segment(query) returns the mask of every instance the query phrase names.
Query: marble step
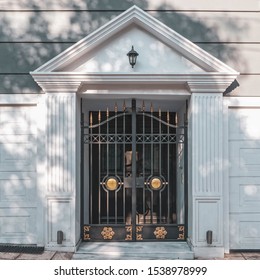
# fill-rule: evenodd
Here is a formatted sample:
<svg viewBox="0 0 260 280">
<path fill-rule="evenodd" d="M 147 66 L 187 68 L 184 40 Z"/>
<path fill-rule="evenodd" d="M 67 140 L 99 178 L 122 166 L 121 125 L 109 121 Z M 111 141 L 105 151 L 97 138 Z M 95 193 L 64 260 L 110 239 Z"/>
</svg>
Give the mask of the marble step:
<svg viewBox="0 0 260 280">
<path fill-rule="evenodd" d="M 151 260 L 156 259 L 168 259 L 166 260 L 175 259 L 179 259 L 186 260 L 194 259 L 194 254 L 186 242 L 85 242 L 80 245 L 78 251 L 73 255 L 73 259 L 99 260 L 128 259 L 130 260 L 147 259 Z"/>
</svg>

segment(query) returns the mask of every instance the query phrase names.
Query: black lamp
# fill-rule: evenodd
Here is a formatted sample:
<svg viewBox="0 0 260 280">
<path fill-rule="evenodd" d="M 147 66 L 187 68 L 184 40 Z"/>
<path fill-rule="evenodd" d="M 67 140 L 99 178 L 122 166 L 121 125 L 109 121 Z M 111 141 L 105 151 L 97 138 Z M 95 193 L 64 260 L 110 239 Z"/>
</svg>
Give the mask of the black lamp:
<svg viewBox="0 0 260 280">
<path fill-rule="evenodd" d="M 136 63 L 137 57 L 139 54 L 135 51 L 133 45 L 132 48 L 127 54 L 127 55 L 129 58 L 129 62 L 132 67 L 133 68 Z"/>
</svg>

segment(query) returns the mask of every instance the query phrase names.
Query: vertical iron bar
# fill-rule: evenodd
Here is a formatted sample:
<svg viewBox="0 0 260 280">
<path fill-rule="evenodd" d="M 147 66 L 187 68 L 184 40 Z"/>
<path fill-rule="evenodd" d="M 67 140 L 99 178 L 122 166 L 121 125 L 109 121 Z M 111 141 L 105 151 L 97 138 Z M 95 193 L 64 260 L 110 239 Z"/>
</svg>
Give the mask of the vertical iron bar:
<svg viewBox="0 0 260 280">
<path fill-rule="evenodd" d="M 143 143 L 142 143 L 143 148 L 142 163 L 142 171 L 144 180 L 143 193 L 143 222 L 145 225 L 146 221 L 145 219 L 146 207 L 146 200 L 145 196 L 146 190 L 146 186 L 145 181 L 146 183 L 145 172 L 145 117 L 144 113 L 145 109 L 144 101 L 143 100 L 143 104 L 142 111 L 143 112 L 142 121 L 143 125 L 142 130 L 142 139 Z"/>
<path fill-rule="evenodd" d="M 159 120 L 160 118 L 159 125 L 159 173 L 160 177 L 162 176 L 161 167 L 162 167 L 161 162 L 161 127 L 162 129 L 161 124 L 162 126 L 161 121 L 161 109 L 159 109 Z M 159 197 L 159 220 L 161 224 L 162 221 L 162 205 L 161 192 L 160 190 Z"/>
<path fill-rule="evenodd" d="M 108 120 L 109 116 L 109 112 L 107 107 L 107 114 L 106 112 L 107 122 L 107 148 L 106 146 L 107 151 L 106 155 L 107 159 L 107 177 L 109 174 L 109 122 Z M 109 223 L 109 192 L 107 192 L 107 223 Z"/>
<path fill-rule="evenodd" d="M 115 147 L 115 174 L 117 177 L 117 104 L 115 104 L 115 145 L 114 143 Z M 115 224 L 119 223 L 118 222 L 117 213 L 117 191 L 115 191 Z"/>
<path fill-rule="evenodd" d="M 121 159 L 123 162 L 123 178 L 127 177 L 126 176 L 125 171 L 126 173 L 125 166 L 125 145 L 126 137 L 125 132 L 126 134 L 125 127 L 125 112 L 126 108 L 125 103 L 124 101 L 123 110 L 123 135 L 124 139 L 123 140 L 123 150 L 122 159 Z M 126 213 L 125 209 L 126 205 L 126 199 L 125 191 L 126 193 L 125 187 L 125 183 L 124 181 L 123 190 L 123 223 L 126 223 L 126 219 L 125 215 Z"/>
<path fill-rule="evenodd" d="M 188 127 L 187 116 L 185 121 L 184 128 L 184 191 L 185 213 L 184 215 L 185 219 L 184 224 L 185 222 L 185 239 L 186 239 L 188 235 L 188 230 L 187 232 L 188 226 L 188 139 L 187 135 L 188 135 L 187 131 Z"/>
<path fill-rule="evenodd" d="M 92 121 L 93 121 L 92 117 L 92 112 L 90 112 L 89 115 L 89 130 L 90 148 L 89 154 L 90 170 L 90 185 L 89 189 L 90 193 L 90 222 L 92 225 L 93 221 L 93 194 L 92 196 L 93 180 L 92 178 L 93 174 L 93 154 L 92 150 L 93 146 L 92 141 Z"/>
<path fill-rule="evenodd" d="M 153 153 L 153 147 L 154 149 L 153 142 L 153 117 L 152 119 L 153 113 L 153 106 L 151 103 L 150 113 L 151 111 L 151 176 L 153 176 L 154 171 L 154 167 L 153 160 L 154 162 Z M 154 209 L 153 211 L 154 198 L 153 193 L 154 192 L 152 189 L 151 194 L 151 214 L 150 212 L 151 220 L 152 225 L 153 223 L 153 213 Z"/>
<path fill-rule="evenodd" d="M 81 157 L 80 172 L 81 176 L 80 177 L 81 190 L 80 191 L 80 200 L 81 204 L 80 208 L 81 213 L 80 217 L 81 227 L 82 229 L 84 225 L 84 212 L 85 214 L 84 207 L 85 205 L 84 200 L 85 196 L 84 185 L 84 147 L 84 114 L 82 110 L 82 97 L 81 99 Z M 83 230 L 81 230 L 81 237 L 83 237 Z"/>
<path fill-rule="evenodd" d="M 167 200 L 167 222 L 169 225 L 170 221 L 170 184 L 171 186 L 170 181 L 170 141 L 170 129 L 169 131 L 170 118 L 169 111 L 167 111 L 167 140 L 168 138 L 167 143 L 167 183 L 168 181 L 167 188 L 167 193 L 168 191 Z"/>
<path fill-rule="evenodd" d="M 101 190 L 102 192 L 101 185 L 101 145 L 100 141 L 101 135 L 100 125 L 101 119 L 101 113 L 99 110 L 98 117 L 98 124 L 99 122 L 98 131 L 98 140 L 99 138 L 98 147 L 98 180 L 99 184 L 98 193 L 98 210 L 99 224 L 101 224 Z"/>
<path fill-rule="evenodd" d="M 136 161 L 136 100 L 134 99 L 132 99 L 132 223 L 133 237 L 133 241 L 137 240 L 136 239 L 136 166 L 137 168 Z"/>
</svg>

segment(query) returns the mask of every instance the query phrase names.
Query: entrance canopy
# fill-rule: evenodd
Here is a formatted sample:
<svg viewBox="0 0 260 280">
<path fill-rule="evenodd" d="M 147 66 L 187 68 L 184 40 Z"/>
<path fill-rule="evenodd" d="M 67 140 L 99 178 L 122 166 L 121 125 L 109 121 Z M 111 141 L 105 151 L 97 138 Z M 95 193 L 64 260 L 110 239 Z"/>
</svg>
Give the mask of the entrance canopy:
<svg viewBox="0 0 260 280">
<path fill-rule="evenodd" d="M 97 85 L 145 85 L 170 86 L 174 85 L 180 87 L 190 88 L 191 92 L 224 92 L 237 76 L 237 72 L 165 25 L 136 6 L 132 7 L 97 30 L 81 40 L 31 73 L 34 79 L 45 92 L 84 92 L 97 87 Z M 139 54 L 135 67 L 131 68 L 126 54 L 131 50 L 132 45 Z"/>
</svg>

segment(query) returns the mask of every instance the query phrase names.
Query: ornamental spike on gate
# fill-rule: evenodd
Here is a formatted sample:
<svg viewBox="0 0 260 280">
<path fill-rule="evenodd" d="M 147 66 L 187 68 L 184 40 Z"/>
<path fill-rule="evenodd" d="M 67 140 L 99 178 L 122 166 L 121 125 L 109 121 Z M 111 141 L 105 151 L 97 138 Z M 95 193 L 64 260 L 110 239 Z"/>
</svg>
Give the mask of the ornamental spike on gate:
<svg viewBox="0 0 260 280">
<path fill-rule="evenodd" d="M 99 109 L 98 117 L 98 121 L 100 124 L 101 120 L 101 111 Z"/>
<path fill-rule="evenodd" d="M 142 112 L 146 111 L 145 110 L 145 103 L 143 99 L 142 108 Z"/>
<path fill-rule="evenodd" d="M 178 116 L 176 112 L 175 117 L 175 124 L 177 127 L 178 123 Z"/>
<path fill-rule="evenodd" d="M 91 127 L 93 123 L 93 116 L 91 111 L 90 113 L 90 120 L 89 121 Z"/>
<path fill-rule="evenodd" d="M 151 103 L 150 110 L 150 111 L 152 114 L 154 110 L 153 106 L 153 103 Z"/>
</svg>

